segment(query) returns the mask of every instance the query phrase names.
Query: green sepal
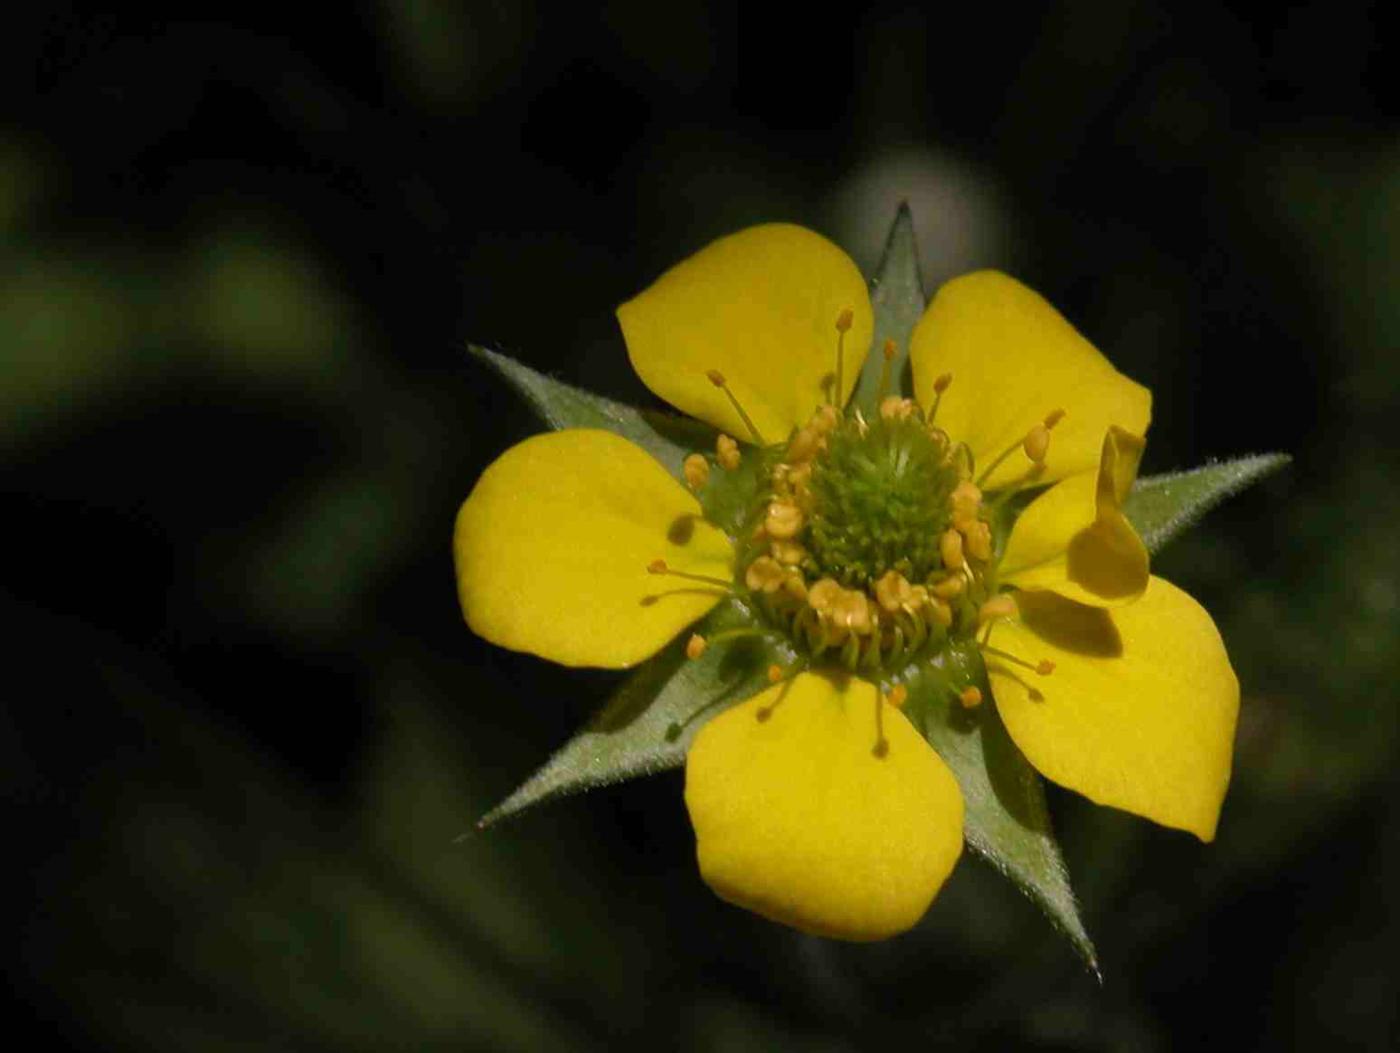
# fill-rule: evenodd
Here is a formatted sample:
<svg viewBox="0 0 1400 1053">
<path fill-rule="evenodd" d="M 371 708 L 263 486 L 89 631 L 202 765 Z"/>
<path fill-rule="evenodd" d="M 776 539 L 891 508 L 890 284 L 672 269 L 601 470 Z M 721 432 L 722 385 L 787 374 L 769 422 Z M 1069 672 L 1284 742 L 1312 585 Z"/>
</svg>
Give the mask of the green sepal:
<svg viewBox="0 0 1400 1053">
<path fill-rule="evenodd" d="M 912 396 L 912 379 L 909 364 L 909 344 L 913 329 L 924 311 L 925 302 L 912 215 L 907 204 L 901 203 L 888 234 L 881 261 L 870 284 L 870 297 L 874 315 L 873 341 L 850 403 L 870 414 L 877 412 L 883 363 L 883 348 L 886 339 L 895 341 L 895 355 L 891 362 L 886 394 Z"/>
<path fill-rule="evenodd" d="M 1096 951 L 1081 920 L 1065 866 L 1051 824 L 1041 779 L 1009 737 L 993 702 L 981 656 L 973 640 L 957 642 L 932 659 L 910 666 L 899 678 L 910 692 L 903 710 L 953 772 L 962 791 L 965 806 L 964 833 L 967 844 L 1018 887 L 1067 938 L 1090 970 L 1099 975 Z M 952 685 L 978 684 L 985 700 L 973 710 L 962 706 Z"/>
<path fill-rule="evenodd" d="M 594 718 L 528 780 L 476 824 L 482 829 L 549 799 L 679 767 L 696 732 L 709 719 L 767 688 L 766 671 L 771 664 L 790 665 L 796 657 L 786 642 L 776 637 L 744 637 L 712 643 L 699 659 L 687 659 L 683 650 L 689 631 L 635 670 Z M 738 600 L 726 600 L 693 628 L 707 638 L 726 630 L 756 627 L 754 615 Z"/>
<path fill-rule="evenodd" d="M 1124 512 L 1151 553 L 1157 552 L 1168 542 L 1192 526 L 1219 503 L 1286 466 L 1292 460 L 1288 454 L 1271 453 L 1249 456 L 1204 466 L 1194 470 L 1156 475 L 1138 480 L 1124 505 Z"/>
<path fill-rule="evenodd" d="M 467 344 L 467 351 L 489 366 L 524 398 L 530 406 L 551 429 L 590 428 L 606 430 L 625 438 L 647 451 L 677 479 L 683 481 L 682 465 L 685 457 L 694 452 L 714 449 L 716 432 L 707 425 L 677 414 L 639 409 L 574 387 L 530 368 L 505 355 L 477 345 Z"/>
</svg>

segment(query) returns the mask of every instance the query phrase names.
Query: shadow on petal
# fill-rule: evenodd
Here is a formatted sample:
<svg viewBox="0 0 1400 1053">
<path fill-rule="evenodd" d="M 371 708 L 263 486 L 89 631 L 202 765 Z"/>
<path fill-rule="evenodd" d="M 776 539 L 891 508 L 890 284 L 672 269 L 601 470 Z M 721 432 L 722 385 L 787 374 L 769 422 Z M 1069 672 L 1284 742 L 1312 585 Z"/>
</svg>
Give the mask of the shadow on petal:
<svg viewBox="0 0 1400 1053">
<path fill-rule="evenodd" d="M 1021 623 L 1055 648 L 1091 657 L 1112 658 L 1122 656 L 1123 641 L 1109 611 L 1076 603 L 1048 592 L 1026 591 L 1017 595 Z"/>
</svg>

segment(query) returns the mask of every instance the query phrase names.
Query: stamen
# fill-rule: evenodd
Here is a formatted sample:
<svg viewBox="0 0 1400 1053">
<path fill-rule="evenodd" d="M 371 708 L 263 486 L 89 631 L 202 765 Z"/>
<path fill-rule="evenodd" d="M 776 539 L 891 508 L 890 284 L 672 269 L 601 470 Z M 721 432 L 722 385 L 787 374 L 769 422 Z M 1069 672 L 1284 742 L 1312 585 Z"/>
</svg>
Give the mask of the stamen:
<svg viewBox="0 0 1400 1053">
<path fill-rule="evenodd" d="M 776 560 L 769 556 L 759 556 L 747 568 L 745 574 L 745 584 L 751 591 L 771 594 L 781 588 L 787 576 L 787 572 Z"/>
<path fill-rule="evenodd" d="M 887 392 L 890 378 L 891 363 L 897 352 L 897 345 L 893 339 L 886 339 L 882 348 L 883 359 L 880 378 L 877 390 L 877 402 L 882 402 Z"/>
<path fill-rule="evenodd" d="M 731 591 L 732 583 L 721 578 L 672 569 L 664 559 L 657 558 L 647 565 L 647 571 L 654 575 L 667 575 L 718 586 L 726 591 Z"/>
<path fill-rule="evenodd" d="M 980 705 L 983 699 L 981 691 L 975 686 L 969 686 L 962 691 L 958 696 L 960 702 L 965 709 L 972 709 Z"/>
<path fill-rule="evenodd" d="M 703 488 L 708 481 L 710 473 L 709 461 L 702 455 L 695 453 L 686 457 L 683 463 L 683 473 L 688 484 L 692 489 L 697 491 Z"/>
<path fill-rule="evenodd" d="M 936 621 L 945 630 L 951 626 L 953 619 L 953 612 L 950 604 L 943 600 L 935 598 L 931 601 L 930 608 Z"/>
<path fill-rule="evenodd" d="M 808 605 L 820 615 L 829 612 L 842 590 L 838 582 L 830 578 L 822 578 L 808 589 Z"/>
<path fill-rule="evenodd" d="M 872 752 L 875 757 L 882 758 L 888 754 L 889 744 L 884 732 L 883 721 L 883 713 L 884 703 L 877 693 L 875 701 L 876 728 L 877 734 L 876 742 Z"/>
<path fill-rule="evenodd" d="M 770 537 L 781 540 L 791 539 L 800 532 L 805 523 L 805 517 L 797 505 L 786 501 L 774 501 L 769 504 L 764 522 L 765 530 Z"/>
<path fill-rule="evenodd" d="M 834 406 L 824 405 L 819 407 L 809 423 L 809 427 L 813 428 L 819 436 L 825 436 L 837 428 L 841 421 L 841 414 Z"/>
<path fill-rule="evenodd" d="M 710 369 L 706 374 L 711 383 L 724 391 L 730 402 L 748 429 L 756 445 L 762 446 L 766 444 L 751 418 L 747 414 L 727 384 L 725 377 L 718 370 Z"/>
<path fill-rule="evenodd" d="M 1003 650 L 983 644 L 981 648 L 983 653 L 1011 663 L 1033 671 L 1041 676 L 1047 676 L 1054 672 L 1055 663 L 1047 659 L 1042 659 L 1034 663 L 1021 658 Z"/>
<path fill-rule="evenodd" d="M 802 563 L 808 554 L 806 549 L 798 542 L 791 540 L 774 540 L 769 547 L 772 555 L 779 563 L 789 566 L 796 566 Z"/>
<path fill-rule="evenodd" d="M 951 513 L 951 525 L 964 534 L 977 519 L 982 499 L 982 493 L 976 485 L 969 481 L 965 480 L 959 482 L 950 495 L 949 502 Z"/>
<path fill-rule="evenodd" d="M 845 335 L 853 325 L 853 311 L 849 308 L 843 308 L 836 319 L 836 327 L 838 334 L 836 376 L 831 399 L 832 406 L 839 406 L 843 398 L 844 392 L 844 343 Z"/>
<path fill-rule="evenodd" d="M 956 573 L 932 585 L 933 593 L 940 599 L 947 600 L 957 597 L 966 589 L 967 579 L 963 573 Z"/>
<path fill-rule="evenodd" d="M 1019 448 L 1031 462 L 1033 472 L 1043 465 L 1048 449 L 1050 432 L 1065 415 L 1064 409 L 1056 409 L 1047 414 L 1043 421 L 1033 426 L 1023 438 L 1005 449 L 981 472 L 976 481 L 980 487 L 983 483 L 1003 461 Z"/>
<path fill-rule="evenodd" d="M 984 562 L 990 561 L 992 554 L 992 537 L 989 524 L 982 520 L 975 520 L 965 533 L 965 550 L 971 558 Z"/>
<path fill-rule="evenodd" d="M 936 378 L 933 385 L 934 395 L 934 400 L 927 413 L 927 419 L 931 424 L 936 416 L 943 395 L 951 384 L 952 378 L 952 373 L 943 373 Z"/>
<path fill-rule="evenodd" d="M 1018 608 L 1014 599 L 1010 594 L 1002 593 L 986 601 L 979 609 L 977 617 L 978 628 L 985 626 L 998 619 L 1016 617 L 1018 613 Z"/>
<path fill-rule="evenodd" d="M 773 712 L 785 699 L 795 679 L 796 673 L 801 672 L 801 665 L 794 667 L 795 671 L 793 676 L 783 680 L 781 668 L 776 666 L 770 666 L 768 673 L 770 682 L 775 683 L 782 679 L 783 685 L 777 698 L 769 705 L 761 707 L 756 711 L 756 719 L 760 722 L 765 722 L 770 718 Z M 774 669 L 778 669 L 778 680 L 774 680 L 772 674 Z"/>
<path fill-rule="evenodd" d="M 842 589 L 830 605 L 828 612 L 834 623 L 855 635 L 862 636 L 869 634 L 874 627 L 874 620 L 871 615 L 870 604 L 864 592 Z"/>
<path fill-rule="evenodd" d="M 941 535 L 939 541 L 940 556 L 945 566 L 950 569 L 960 568 L 964 564 L 963 551 L 963 537 L 957 530 L 949 528 Z"/>
<path fill-rule="evenodd" d="M 688 659 L 695 660 L 701 657 L 705 652 L 707 645 L 706 638 L 699 634 L 692 634 L 685 647 L 685 653 Z"/>
<path fill-rule="evenodd" d="M 902 709 L 908 698 L 908 687 L 904 684 L 900 683 L 895 685 L 885 696 L 885 700 L 896 709 Z"/>
<path fill-rule="evenodd" d="M 897 571 L 889 570 L 874 585 L 877 600 L 882 608 L 891 613 L 895 612 L 913 599 L 913 590 L 909 582 Z"/>
<path fill-rule="evenodd" d="M 717 460 L 721 467 L 729 472 L 738 468 L 741 462 L 741 455 L 737 442 L 731 437 L 722 433 L 716 438 L 716 448 Z"/>
<path fill-rule="evenodd" d="M 770 684 L 776 684 L 784 679 L 784 671 L 781 666 L 776 664 L 770 664 L 766 672 L 766 677 Z"/>
<path fill-rule="evenodd" d="M 879 404 L 879 413 L 882 418 L 888 420 L 903 420 L 912 415 L 915 405 L 912 399 L 891 395 L 881 400 Z"/>
<path fill-rule="evenodd" d="M 822 435 L 810 425 L 797 430 L 789 443 L 786 454 L 787 464 L 797 464 L 808 461 L 818 452 L 822 441 Z"/>
</svg>

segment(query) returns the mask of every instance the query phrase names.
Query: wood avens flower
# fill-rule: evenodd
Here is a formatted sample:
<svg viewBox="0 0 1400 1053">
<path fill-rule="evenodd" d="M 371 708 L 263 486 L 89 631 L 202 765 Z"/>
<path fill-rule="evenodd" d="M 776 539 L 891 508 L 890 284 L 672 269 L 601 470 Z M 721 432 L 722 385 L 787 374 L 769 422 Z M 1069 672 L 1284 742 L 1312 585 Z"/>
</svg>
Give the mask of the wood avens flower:
<svg viewBox="0 0 1400 1053">
<path fill-rule="evenodd" d="M 468 624 L 486 640 L 568 665 L 629 668 L 675 642 L 691 662 L 746 661 L 744 648 L 763 643 L 751 695 L 717 705 L 697 694 L 693 712 L 669 724 L 668 741 L 688 742 L 685 794 L 704 878 L 721 897 L 806 931 L 858 941 L 905 931 L 921 917 L 957 861 L 965 841 L 962 779 L 934 747 L 933 721 L 965 729 L 1000 720 L 1018 751 L 1043 775 L 1090 798 L 1211 840 L 1229 777 L 1239 687 L 1209 615 L 1180 589 L 1149 574 L 1149 554 L 1125 511 L 1150 422 L 1150 393 L 1118 372 L 1039 295 L 1000 272 L 975 272 L 943 286 L 907 339 L 913 391 L 895 390 L 893 340 L 866 370 L 875 321 L 865 282 L 853 263 L 829 241 L 800 227 L 773 225 L 747 229 L 702 249 L 617 311 L 635 371 L 658 396 L 716 430 L 669 471 L 643 449 L 607 430 L 567 429 L 525 440 L 490 466 L 462 507 L 454 535 L 460 597 Z M 883 377 L 862 404 L 850 398 L 862 376 Z M 722 608 L 725 627 L 687 629 Z"/>
</svg>

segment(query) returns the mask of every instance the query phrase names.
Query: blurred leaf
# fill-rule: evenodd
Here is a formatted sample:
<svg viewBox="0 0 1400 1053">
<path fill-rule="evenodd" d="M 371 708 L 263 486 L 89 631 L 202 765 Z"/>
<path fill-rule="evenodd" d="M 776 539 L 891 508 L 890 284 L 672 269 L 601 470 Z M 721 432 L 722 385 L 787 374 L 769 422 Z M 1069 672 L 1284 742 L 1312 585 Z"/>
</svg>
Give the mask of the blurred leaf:
<svg viewBox="0 0 1400 1053">
<path fill-rule="evenodd" d="M 197 243 L 184 261 L 174 305 L 182 311 L 188 334 L 213 354 L 213 364 L 252 378 L 324 384 L 328 376 L 337 379 L 358 363 L 356 338 L 362 327 L 356 324 L 350 302 L 334 287 L 311 252 L 272 232 L 238 227 L 214 232 Z"/>
<path fill-rule="evenodd" d="M 502 354 L 476 345 L 468 344 L 468 351 L 491 367 L 525 398 L 527 402 L 551 429 L 594 428 L 610 431 L 645 449 L 678 479 L 683 480 L 682 464 L 687 454 L 714 447 L 715 432 L 703 424 L 679 415 L 643 410 L 582 390 L 540 373 Z"/>
<path fill-rule="evenodd" d="M 765 671 L 770 664 L 788 665 L 796 657 L 785 643 L 755 636 L 713 643 L 698 660 L 688 660 L 684 654 L 684 639 L 679 639 L 637 669 L 593 720 L 512 795 L 482 818 L 477 826 L 485 827 L 551 798 L 681 766 L 692 738 L 705 721 L 766 687 Z M 753 617 L 736 601 L 727 601 L 696 625 L 696 631 L 709 637 L 723 630 L 751 626 Z"/>
<path fill-rule="evenodd" d="M 918 253 L 912 217 L 908 205 L 901 205 L 892 223 L 881 262 L 870 284 L 874 321 L 873 342 L 851 402 L 869 412 L 876 410 L 884 365 L 882 349 L 886 339 L 895 341 L 895 357 L 891 360 L 888 394 L 912 395 L 912 386 L 909 370 L 909 342 L 914 327 L 923 313 L 925 302 L 919 270 Z"/>
<path fill-rule="evenodd" d="M 1286 454 L 1275 453 L 1249 456 L 1188 471 L 1139 478 L 1123 509 L 1150 552 L 1156 552 L 1168 542 L 1200 520 L 1204 514 L 1229 497 L 1285 466 L 1292 458 Z"/>
<path fill-rule="evenodd" d="M 144 369 L 144 357 L 130 353 L 134 337 L 140 328 L 120 274 L 100 261 L 37 252 L 14 255 L 9 262 L 12 268 L 0 290 L 0 362 L 6 381 L 0 388 L 0 436 L 15 442 L 50 430 L 84 403 L 109 395 Z"/>
<path fill-rule="evenodd" d="M 1022 890 L 1072 944 L 1089 968 L 1098 976 L 1097 954 L 1081 920 L 1062 856 L 1052 830 L 1041 779 L 1008 736 L 997 712 L 976 646 L 971 642 L 954 646 L 931 662 L 912 666 L 903 680 L 910 693 L 904 709 L 959 780 L 965 804 L 964 832 L 968 845 Z M 957 682 L 980 681 L 988 702 L 970 711 L 955 703 L 948 673 L 955 671 Z"/>
</svg>

